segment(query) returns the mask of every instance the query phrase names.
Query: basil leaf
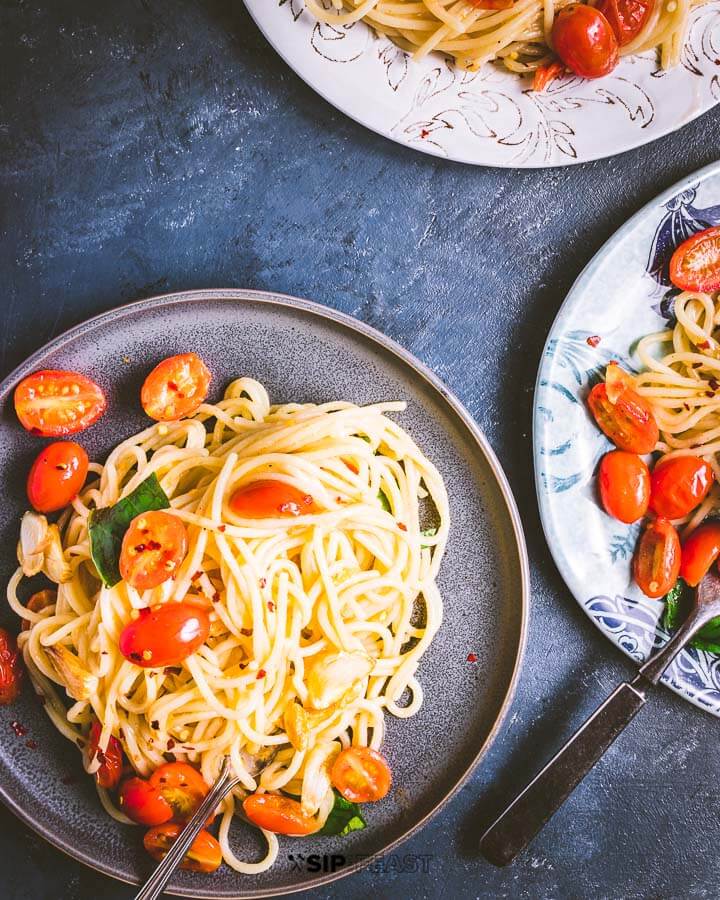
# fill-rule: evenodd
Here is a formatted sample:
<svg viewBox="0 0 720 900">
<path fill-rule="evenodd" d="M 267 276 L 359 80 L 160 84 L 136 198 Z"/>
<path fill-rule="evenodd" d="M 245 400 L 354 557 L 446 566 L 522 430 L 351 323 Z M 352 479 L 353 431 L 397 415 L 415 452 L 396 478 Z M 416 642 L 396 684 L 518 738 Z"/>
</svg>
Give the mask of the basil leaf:
<svg viewBox="0 0 720 900">
<path fill-rule="evenodd" d="M 680 577 L 676 584 L 666 596 L 666 606 L 663 618 L 663 623 L 666 630 L 674 633 L 687 616 L 692 600 L 692 589 Z M 696 637 L 690 642 L 690 646 L 706 651 L 720 654 L 720 617 L 716 617 L 708 622 L 698 633 Z"/>
<path fill-rule="evenodd" d="M 112 587 L 120 581 L 119 560 L 123 538 L 132 520 L 140 513 L 168 508 L 170 503 L 158 480 L 157 476 L 153 473 L 128 495 L 112 506 L 94 510 L 90 513 L 89 524 L 90 547 L 92 559 L 105 586 Z"/>
<path fill-rule="evenodd" d="M 348 801 L 335 791 L 335 799 L 333 807 L 323 827 L 317 834 L 328 836 L 345 836 L 351 832 L 361 830 L 367 827 L 362 815 L 360 805 Z"/>
<path fill-rule="evenodd" d="M 391 505 L 385 493 L 380 489 L 377 495 L 383 509 L 388 512 L 392 513 Z"/>
<path fill-rule="evenodd" d="M 665 597 L 665 601 L 666 605 L 663 617 L 663 622 L 665 629 L 671 632 L 676 630 L 684 618 L 681 606 L 684 594 L 687 586 L 683 579 L 678 578 L 677 582 Z"/>
</svg>

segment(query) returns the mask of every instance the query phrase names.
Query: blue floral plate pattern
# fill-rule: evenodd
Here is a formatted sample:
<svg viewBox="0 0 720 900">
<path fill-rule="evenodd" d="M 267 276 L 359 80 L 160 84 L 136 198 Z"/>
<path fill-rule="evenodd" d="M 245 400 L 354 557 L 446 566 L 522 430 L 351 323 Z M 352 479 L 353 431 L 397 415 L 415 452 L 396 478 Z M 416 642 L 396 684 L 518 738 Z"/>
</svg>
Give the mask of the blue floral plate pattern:
<svg viewBox="0 0 720 900">
<path fill-rule="evenodd" d="M 630 565 L 640 526 L 620 523 L 607 516 L 599 504 L 594 483 L 598 462 L 611 445 L 589 417 L 584 398 L 612 358 L 633 370 L 638 366 L 632 352 L 639 337 L 667 326 L 675 291 L 668 280 L 668 264 L 674 248 L 691 234 L 720 222 L 720 162 L 691 175 L 646 206 L 610 239 L 582 272 L 562 306 L 548 336 L 538 374 L 534 411 L 534 436 L 536 484 L 543 527 L 552 555 L 569 589 L 596 626 L 624 652 L 639 662 L 669 637 L 662 625 L 663 602 L 646 598 L 632 582 Z M 665 684 L 696 705 L 720 717 L 720 656 L 691 648 L 681 653 L 662 679 Z"/>
</svg>

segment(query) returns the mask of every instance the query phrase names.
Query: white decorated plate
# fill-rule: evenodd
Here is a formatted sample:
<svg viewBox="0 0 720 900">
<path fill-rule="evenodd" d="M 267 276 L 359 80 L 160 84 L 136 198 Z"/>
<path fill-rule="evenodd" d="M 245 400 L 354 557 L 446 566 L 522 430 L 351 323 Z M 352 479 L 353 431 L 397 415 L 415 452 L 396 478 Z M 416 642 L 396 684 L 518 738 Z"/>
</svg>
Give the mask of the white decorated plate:
<svg viewBox="0 0 720 900">
<path fill-rule="evenodd" d="M 327 101 L 363 125 L 391 139 L 424 152 L 472 164 L 506 167 L 541 167 L 565 165 L 616 155 L 678 129 L 720 101 L 720 0 L 695 9 L 680 66 L 666 73 L 658 70 L 655 52 L 623 59 L 612 75 L 592 82 L 569 76 L 554 83 L 540 95 L 529 90 L 530 81 L 488 64 L 477 74 L 455 69 L 444 55 L 434 54 L 416 63 L 386 38 L 380 38 L 364 23 L 339 27 L 320 24 L 304 7 L 304 0 L 245 0 L 246 6 L 265 36 L 290 66 Z"/>
<path fill-rule="evenodd" d="M 720 163 L 715 163 L 674 186 L 640 211 L 605 244 L 576 281 L 552 326 L 541 362 L 535 396 L 534 419 L 535 474 L 542 522 L 551 552 L 568 587 L 595 624 L 628 655 L 640 662 L 669 637 L 660 624 L 664 603 L 646 598 L 632 581 L 630 565 L 640 525 L 625 525 L 607 516 L 598 503 L 595 488 L 596 464 L 611 446 L 589 415 L 584 398 L 612 358 L 633 370 L 639 366 L 631 351 L 639 337 L 666 327 L 674 293 L 666 273 L 672 250 L 693 232 L 720 223 Z M 691 648 L 681 653 L 663 677 L 663 682 L 697 705 L 720 717 L 720 656 Z"/>
</svg>

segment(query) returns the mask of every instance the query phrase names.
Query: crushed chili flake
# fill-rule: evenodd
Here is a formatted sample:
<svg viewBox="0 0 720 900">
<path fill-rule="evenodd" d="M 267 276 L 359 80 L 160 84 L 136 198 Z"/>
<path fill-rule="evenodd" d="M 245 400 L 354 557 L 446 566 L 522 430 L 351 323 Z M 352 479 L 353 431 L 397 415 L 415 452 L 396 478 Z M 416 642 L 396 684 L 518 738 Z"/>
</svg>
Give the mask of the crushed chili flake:
<svg viewBox="0 0 720 900">
<path fill-rule="evenodd" d="M 715 396 L 715 392 L 713 391 L 707 390 L 709 391 L 705 391 L 705 396 L 712 398 Z"/>
<path fill-rule="evenodd" d="M 169 751 L 174 749 L 175 745 L 176 747 L 176 743 L 173 738 L 169 738 L 167 742 L 167 748 Z"/>
<path fill-rule="evenodd" d="M 152 720 L 151 723 L 151 727 L 155 730 L 159 729 L 159 721 L 157 720 Z"/>
<path fill-rule="evenodd" d="M 269 611 L 273 612 L 275 609 L 275 605 L 273 601 L 268 601 L 267 605 L 269 610 Z"/>
<path fill-rule="evenodd" d="M 704 341 L 697 343 L 697 347 L 701 349 L 709 349 L 710 345 L 709 341 Z"/>
<path fill-rule="evenodd" d="M 261 589 L 265 588 L 267 583 L 266 578 L 262 577 L 259 581 L 259 585 Z"/>
<path fill-rule="evenodd" d="M 202 577 L 203 573 L 202 570 L 198 570 L 192 574 L 191 579 L 193 581 L 198 579 Z"/>
<path fill-rule="evenodd" d="M 251 628 L 242 628 L 240 633 L 244 636 L 251 636 L 253 633 L 253 629 Z"/>
<path fill-rule="evenodd" d="M 424 139 L 428 137 L 430 133 L 427 129 L 423 128 L 420 133 L 421 138 Z"/>
<path fill-rule="evenodd" d="M 265 677 L 267 672 L 263 669 L 259 669 L 256 678 L 258 680 Z"/>
<path fill-rule="evenodd" d="M 591 335 L 586 339 L 586 343 L 591 347 L 596 347 L 601 341 L 601 337 L 597 335 Z"/>
<path fill-rule="evenodd" d="M 688 411 L 690 411 L 691 408 L 689 404 L 684 402 L 683 405 L 684 408 Z"/>
<path fill-rule="evenodd" d="M 398 523 L 398 527 L 401 531 L 406 532 L 407 532 L 407 526 L 403 523 Z"/>
<path fill-rule="evenodd" d="M 216 603 L 220 602 L 220 595 L 217 591 L 213 594 L 212 598 L 212 602 Z"/>
<path fill-rule="evenodd" d="M 713 377 L 709 379 L 709 385 L 712 390 L 717 391 L 720 387 L 720 382 L 715 378 Z"/>
<path fill-rule="evenodd" d="M 471 652 L 467 656 L 467 661 L 471 663 L 475 663 L 479 660 L 476 654 Z"/>
<path fill-rule="evenodd" d="M 226 530 L 226 525 L 222 524 L 219 527 L 218 525 L 218 530 L 219 532 L 224 533 Z"/>
<path fill-rule="evenodd" d="M 33 750 L 37 749 L 38 745 L 36 741 L 32 739 L 29 739 L 26 743 L 26 747 L 29 749 Z"/>
<path fill-rule="evenodd" d="M 21 737 L 27 734 L 27 728 L 19 722 L 15 720 L 10 722 L 10 727 L 14 732 L 16 736 Z"/>
<path fill-rule="evenodd" d="M 247 668 L 247 663 L 240 663 L 239 666 L 240 670 L 245 670 L 243 669 Z"/>
</svg>

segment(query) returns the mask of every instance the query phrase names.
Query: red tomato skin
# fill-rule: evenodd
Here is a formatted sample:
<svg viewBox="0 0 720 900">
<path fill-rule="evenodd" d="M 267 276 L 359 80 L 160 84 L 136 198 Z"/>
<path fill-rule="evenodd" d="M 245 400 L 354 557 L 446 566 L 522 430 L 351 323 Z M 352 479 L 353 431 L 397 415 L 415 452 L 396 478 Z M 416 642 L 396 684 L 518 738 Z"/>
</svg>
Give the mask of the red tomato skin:
<svg viewBox="0 0 720 900">
<path fill-rule="evenodd" d="M 671 523 L 665 519 L 659 518 L 648 523 L 640 538 L 633 561 L 633 573 L 636 582 L 645 595 L 654 599 L 662 598 L 676 584 L 681 564 L 681 547 L 677 532 Z"/>
<path fill-rule="evenodd" d="M 22 657 L 17 647 L 16 638 L 4 628 L 0 628 L 0 705 L 8 705 L 15 701 L 19 695 L 24 671 L 22 665 Z"/>
<path fill-rule="evenodd" d="M 222 864 L 222 851 L 218 841 L 204 829 L 200 831 L 180 864 L 180 868 L 185 870 L 208 873 L 216 870 Z M 179 824 L 169 823 L 151 828 L 146 834 L 143 841 L 146 851 L 158 862 L 162 860 L 183 829 Z"/>
<path fill-rule="evenodd" d="M 175 421 L 193 414 L 206 399 L 212 376 L 202 359 L 196 353 L 186 353 L 170 357 L 160 362 L 147 376 L 141 390 L 141 404 L 146 414 L 157 421 Z"/>
<path fill-rule="evenodd" d="M 619 58 L 618 41 L 610 24 L 603 14 L 593 7 L 578 3 L 565 7 L 558 12 L 553 25 L 552 38 L 554 50 L 564 63 L 577 75 L 587 78 L 598 78 L 609 74 L 617 65 Z"/>
<path fill-rule="evenodd" d="M 636 521 L 646 514 L 649 502 L 651 481 L 648 467 L 639 456 L 618 450 L 607 453 L 602 459 L 599 470 L 599 484 L 602 503 L 605 510 L 610 516 L 628 524 Z"/>
<path fill-rule="evenodd" d="M 119 791 L 119 807 L 128 817 L 138 824 L 149 826 L 159 825 L 170 821 L 174 813 L 169 803 L 165 800 L 157 789 L 141 778 L 134 776 L 122 782 Z"/>
<path fill-rule="evenodd" d="M 26 604 L 26 608 L 33 612 L 40 612 L 48 606 L 55 603 L 57 599 L 57 591 L 50 589 L 43 589 L 31 595 Z M 29 620 L 23 618 L 21 630 L 26 631 L 31 628 L 31 624 Z"/>
<path fill-rule="evenodd" d="M 347 801 L 359 803 L 375 802 L 384 798 L 390 790 L 392 779 L 391 770 L 386 760 L 379 752 L 367 747 L 352 746 L 340 752 L 333 764 L 330 775 L 332 784 Z"/>
<path fill-rule="evenodd" d="M 622 391 L 613 404 L 608 397 L 605 383 L 598 383 L 591 391 L 588 397 L 588 404 L 598 426 L 615 445 L 618 449 L 637 454 L 644 454 L 652 452 L 656 445 L 659 437 L 659 430 L 651 408 L 644 398 L 629 388 Z"/>
<path fill-rule="evenodd" d="M 635 39 L 644 26 L 654 5 L 655 0 L 599 0 L 601 1 L 594 7 L 603 14 L 608 21 L 617 39 L 619 46 L 623 47 Z"/>
<path fill-rule="evenodd" d="M 313 833 L 320 827 L 314 818 L 306 816 L 302 811 L 301 804 L 295 800 L 270 793 L 250 794 L 243 802 L 243 807 L 245 814 L 253 823 L 266 830 L 279 834 L 284 834 L 292 836 L 302 836 Z"/>
<path fill-rule="evenodd" d="M 121 742 L 111 734 L 105 752 L 99 751 L 98 744 L 102 728 L 100 724 L 96 719 L 92 724 L 89 736 L 88 753 L 88 758 L 91 762 L 97 755 L 101 764 L 94 775 L 97 784 L 106 789 L 113 790 L 118 786 L 122 773 L 124 762 L 124 757 Z"/>
<path fill-rule="evenodd" d="M 205 781 L 200 772 L 189 764 L 180 762 L 174 762 L 162 765 L 154 771 L 149 780 L 151 785 L 158 789 L 173 809 L 173 822 L 181 823 L 189 820 L 211 789 Z M 214 818 L 212 813 L 205 824 L 211 824 Z"/>
<path fill-rule="evenodd" d="M 695 234 L 682 243 L 675 251 L 671 259 L 669 272 L 672 283 L 681 290 L 690 291 L 711 292 L 720 290 L 720 226 L 714 226 Z M 694 266 L 695 261 L 700 264 Z"/>
<path fill-rule="evenodd" d="M 683 543 L 681 565 L 679 574 L 689 586 L 696 587 L 720 555 L 720 521 L 708 521 L 698 526 Z"/>
<path fill-rule="evenodd" d="M 296 487 L 283 481 L 272 479 L 263 479 L 246 484 L 235 490 L 230 499 L 230 510 L 242 518 L 264 518 L 296 516 L 310 514 L 317 511 L 313 498 Z"/>
<path fill-rule="evenodd" d="M 173 577 L 186 555 L 188 542 L 187 531 L 182 521 L 177 517 L 162 510 L 155 510 L 135 516 L 123 538 L 119 564 L 119 568 L 122 579 L 140 591 L 156 587 Z"/>
<path fill-rule="evenodd" d="M 703 501 L 710 490 L 715 479 L 712 467 L 705 461 L 697 457 L 689 456 L 678 456 L 666 461 L 660 461 L 653 470 L 651 480 L 650 508 L 656 515 L 669 519 L 678 519 L 687 515 Z"/>
<path fill-rule="evenodd" d="M 78 373 L 61 370 L 42 370 L 28 376 L 17 385 L 14 394 L 14 403 L 17 416 L 24 428 L 35 435 L 45 437 L 64 437 L 84 430 L 96 422 L 106 409 L 106 399 L 100 387 L 90 379 Z M 45 399 L 53 398 L 68 413 L 68 417 L 51 416 L 50 412 L 35 409 L 34 404 L 40 401 L 41 396 Z M 77 408 L 77 402 L 83 402 L 83 410 Z M 68 392 L 62 394 L 64 387 Z"/>
<path fill-rule="evenodd" d="M 124 657 L 142 668 L 157 668 L 177 665 L 197 650 L 206 641 L 210 628 L 210 622 L 207 613 L 197 606 L 187 603 L 170 602 L 165 604 L 140 610 L 138 618 L 129 622 L 120 634 L 119 647 Z"/>
<path fill-rule="evenodd" d="M 59 441 L 50 444 L 40 451 L 29 472 L 27 483 L 27 496 L 34 509 L 42 513 L 55 512 L 70 504 L 82 487 L 87 476 L 89 462 L 87 454 L 79 444 L 69 441 Z"/>
</svg>

